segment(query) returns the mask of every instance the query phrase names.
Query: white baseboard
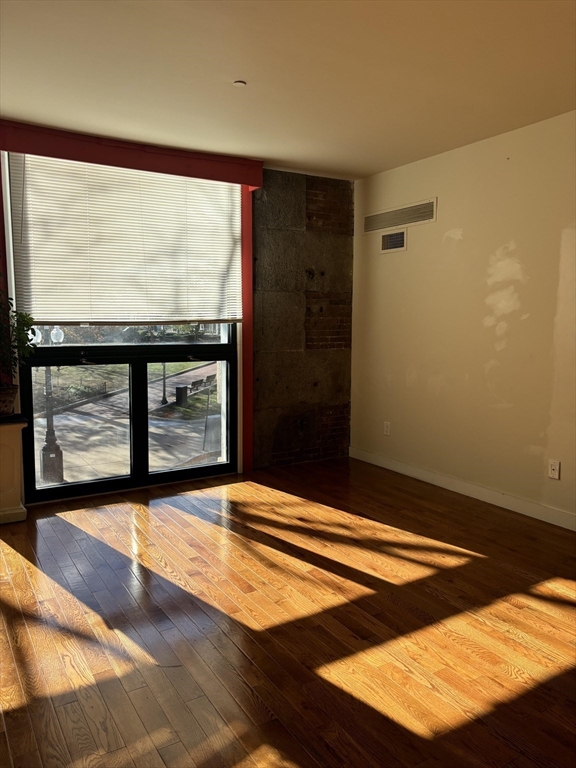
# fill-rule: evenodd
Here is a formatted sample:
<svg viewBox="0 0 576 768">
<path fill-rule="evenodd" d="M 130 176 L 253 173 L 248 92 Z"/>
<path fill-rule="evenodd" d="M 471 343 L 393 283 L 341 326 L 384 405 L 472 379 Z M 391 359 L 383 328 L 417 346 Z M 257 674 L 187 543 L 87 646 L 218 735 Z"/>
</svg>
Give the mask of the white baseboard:
<svg viewBox="0 0 576 768">
<path fill-rule="evenodd" d="M 479 500 L 571 530 L 576 530 L 576 513 L 550 507 L 468 482 L 392 459 L 383 455 L 370 452 L 350 446 L 349 455 L 354 458 L 382 467 Z"/>
</svg>

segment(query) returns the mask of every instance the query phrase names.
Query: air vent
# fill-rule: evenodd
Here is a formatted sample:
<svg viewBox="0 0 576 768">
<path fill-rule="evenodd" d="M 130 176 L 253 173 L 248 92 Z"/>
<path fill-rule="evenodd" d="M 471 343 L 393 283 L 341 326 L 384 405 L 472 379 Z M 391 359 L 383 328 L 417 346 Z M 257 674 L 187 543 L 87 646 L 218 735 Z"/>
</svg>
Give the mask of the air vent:
<svg viewBox="0 0 576 768">
<path fill-rule="evenodd" d="M 406 206 L 368 215 L 364 217 L 364 232 L 369 233 L 379 230 L 424 223 L 436 220 L 436 198 L 431 199 Z"/>
<path fill-rule="evenodd" d="M 406 231 L 405 229 L 382 235 L 382 242 L 381 251 L 383 252 L 398 251 L 406 251 Z"/>
</svg>

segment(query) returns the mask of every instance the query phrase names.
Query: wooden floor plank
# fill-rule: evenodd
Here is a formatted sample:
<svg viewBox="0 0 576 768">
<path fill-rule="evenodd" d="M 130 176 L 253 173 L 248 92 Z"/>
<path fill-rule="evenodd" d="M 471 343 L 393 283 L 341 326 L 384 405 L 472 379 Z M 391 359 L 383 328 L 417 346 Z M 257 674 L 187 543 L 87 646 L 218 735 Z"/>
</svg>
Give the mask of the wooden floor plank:
<svg viewBox="0 0 576 768">
<path fill-rule="evenodd" d="M 21 547 L 6 555 L 12 569 L 12 577 L 13 599 L 18 601 L 22 614 L 22 619 L 28 631 L 50 696 L 55 707 L 62 705 L 76 700 L 76 694 L 67 684 L 66 672 L 60 656 L 55 646 L 51 631 L 44 622 L 40 603 L 46 594 L 53 595 L 52 589 L 46 593 L 42 591 L 42 582 L 36 576 L 37 568 L 30 564 L 25 568 L 26 558 L 15 554 L 21 551 Z M 10 543 L 16 548 L 15 541 L 21 537 L 13 536 Z"/>
<path fill-rule="evenodd" d="M 11 583 L 3 593 L 7 605 L 11 606 L 13 610 L 5 611 L 3 633 L 7 639 L 17 666 L 41 758 L 46 768 L 58 768 L 71 758 L 55 712 L 49 689 L 45 679 L 40 660 L 32 643 L 23 614 Z"/>
<path fill-rule="evenodd" d="M 102 678 L 98 683 L 99 690 L 116 724 L 129 753 L 136 766 L 144 768 L 164 768 L 162 760 L 151 738 L 123 687 L 117 678 Z M 112 753 L 116 750 L 106 750 Z"/>
<path fill-rule="evenodd" d="M 6 735 L 4 728 L 4 724 L 2 724 L 4 729 L 0 733 L 0 765 L 6 768 L 12 768 L 13 764 L 12 759 L 9 748 Z"/>
<path fill-rule="evenodd" d="M 13 764 L 14 768 L 43 768 L 44 764 L 38 750 L 17 756 L 13 756 Z"/>
<path fill-rule="evenodd" d="M 193 762 L 190 755 L 181 742 L 178 742 L 160 749 L 160 754 L 167 768 L 195 768 L 197 764 Z"/>
<path fill-rule="evenodd" d="M 128 694 L 138 714 L 157 749 L 179 742 L 179 738 L 176 733 L 172 728 L 168 719 L 149 688 L 146 686 L 133 691 Z"/>
<path fill-rule="evenodd" d="M 112 752 L 101 755 L 101 757 L 103 768 L 137 768 L 127 748 L 123 748 Z"/>
<path fill-rule="evenodd" d="M 103 674 L 98 671 L 98 665 L 92 670 L 88 660 L 93 654 L 92 633 L 86 637 L 89 642 L 82 642 L 82 634 L 76 634 L 74 623 L 67 620 L 59 605 L 54 601 L 43 601 L 42 610 L 47 618 L 61 628 L 55 636 L 69 679 L 73 687 L 90 729 L 101 753 L 110 752 L 123 747 L 124 743 L 96 684 L 94 674 Z"/>
<path fill-rule="evenodd" d="M 15 659 L 12 653 L 5 625 L 5 610 L 3 605 L 3 619 L 0 623 L 0 657 L 2 661 L 0 680 L 0 705 L 3 715 L 7 740 L 12 758 L 36 751 L 37 745 L 29 710 L 27 693 L 23 688 L 18 670 L 19 660 Z"/>
<path fill-rule="evenodd" d="M 191 701 L 187 705 L 207 737 L 206 745 L 212 754 L 216 754 L 227 768 L 234 768 L 241 765 L 245 768 L 254 768 L 255 764 L 244 749 L 240 740 L 236 739 L 233 733 L 224 720 L 206 697 L 200 697 Z"/>
<path fill-rule="evenodd" d="M 76 768 L 100 768 L 102 764 L 100 757 L 100 751 L 87 724 L 83 711 L 79 703 L 75 701 L 58 707 L 56 711 L 72 758 Z"/>
</svg>

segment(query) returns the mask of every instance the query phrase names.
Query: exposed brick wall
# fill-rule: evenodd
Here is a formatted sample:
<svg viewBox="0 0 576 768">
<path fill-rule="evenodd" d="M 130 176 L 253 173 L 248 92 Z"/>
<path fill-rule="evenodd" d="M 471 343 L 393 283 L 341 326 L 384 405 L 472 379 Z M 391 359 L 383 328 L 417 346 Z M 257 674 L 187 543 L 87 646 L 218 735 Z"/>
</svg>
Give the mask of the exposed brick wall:
<svg viewBox="0 0 576 768">
<path fill-rule="evenodd" d="M 319 409 L 318 418 L 318 440 L 319 458 L 329 458 L 348 454 L 350 435 L 350 403 L 337 406 L 328 406 Z"/>
<path fill-rule="evenodd" d="M 306 296 L 305 349 L 351 349 L 351 329 L 352 297 L 351 292 L 319 292 L 307 291 Z"/>
<path fill-rule="evenodd" d="M 352 182 L 310 177 L 306 175 L 264 170 L 264 187 L 254 193 L 254 463 L 256 469 L 277 464 L 286 464 L 347 455 L 349 447 L 350 342 L 353 238 L 352 233 Z"/>
<path fill-rule="evenodd" d="M 334 234 L 353 235 L 354 224 L 353 197 L 353 183 L 348 181 L 335 179 L 306 176 L 306 231 L 320 231 Z"/>
<path fill-rule="evenodd" d="M 276 439 L 271 456 L 271 465 L 285 465 L 308 461 L 340 457 L 348 454 L 350 425 L 350 403 L 332 406 L 319 406 L 304 413 L 295 418 L 291 418 L 282 431 L 282 440 Z"/>
</svg>

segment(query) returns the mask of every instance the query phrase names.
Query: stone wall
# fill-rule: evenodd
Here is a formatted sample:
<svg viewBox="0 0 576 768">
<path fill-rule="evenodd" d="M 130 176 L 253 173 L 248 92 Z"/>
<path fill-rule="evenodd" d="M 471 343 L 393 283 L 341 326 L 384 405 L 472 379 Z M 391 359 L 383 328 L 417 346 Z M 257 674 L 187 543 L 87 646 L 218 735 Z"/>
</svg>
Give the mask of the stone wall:
<svg viewBox="0 0 576 768">
<path fill-rule="evenodd" d="M 264 188 L 254 193 L 254 366 L 254 468 L 346 455 L 349 447 L 351 312 L 353 228 L 353 184 L 349 182 L 275 171 L 264 171 Z"/>
</svg>

